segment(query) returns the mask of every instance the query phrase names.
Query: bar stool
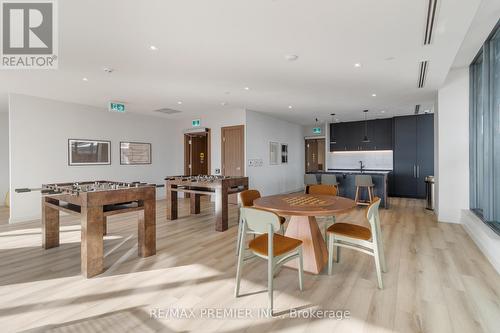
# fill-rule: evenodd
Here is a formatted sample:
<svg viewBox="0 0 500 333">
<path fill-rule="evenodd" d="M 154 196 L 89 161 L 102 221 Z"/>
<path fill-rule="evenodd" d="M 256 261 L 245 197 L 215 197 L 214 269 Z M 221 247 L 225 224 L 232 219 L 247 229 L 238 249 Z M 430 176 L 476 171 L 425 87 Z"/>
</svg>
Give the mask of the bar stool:
<svg viewBox="0 0 500 333">
<path fill-rule="evenodd" d="M 326 185 L 334 186 L 337 190 L 337 195 L 339 195 L 339 185 L 335 174 L 322 174 L 321 177 L 321 184 Z"/>
<path fill-rule="evenodd" d="M 355 196 L 355 203 L 358 205 L 370 205 L 373 201 L 373 188 L 374 186 L 371 175 L 356 175 L 355 178 L 356 193 Z M 360 200 L 360 188 L 366 188 L 367 190 L 368 201 Z"/>
<path fill-rule="evenodd" d="M 314 185 L 318 184 L 316 175 L 314 174 L 305 174 L 304 177 L 305 193 L 309 193 L 308 192 L 309 185 Z"/>
</svg>

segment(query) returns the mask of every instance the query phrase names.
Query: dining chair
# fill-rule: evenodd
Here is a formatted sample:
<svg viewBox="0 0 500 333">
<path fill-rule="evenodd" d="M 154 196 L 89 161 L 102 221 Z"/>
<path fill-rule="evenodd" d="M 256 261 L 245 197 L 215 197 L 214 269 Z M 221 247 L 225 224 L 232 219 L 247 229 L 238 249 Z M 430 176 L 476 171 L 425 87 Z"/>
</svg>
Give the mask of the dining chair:
<svg viewBox="0 0 500 333">
<path fill-rule="evenodd" d="M 318 184 L 317 178 L 315 174 L 305 174 L 304 177 L 305 193 L 308 193 L 308 189 L 310 185 L 313 185 Z"/>
<path fill-rule="evenodd" d="M 262 196 L 258 190 L 250 189 L 242 191 L 238 194 L 240 203 L 240 207 L 253 207 L 255 200 L 260 198 Z M 239 244 L 240 236 L 242 225 L 242 220 L 240 215 L 239 220 L 237 241 L 236 252 L 237 256 L 239 252 Z M 280 217 L 280 230 L 283 235 L 284 233 L 284 225 L 286 222 L 286 218 L 281 216 Z"/>
<path fill-rule="evenodd" d="M 282 264 L 291 260 L 298 259 L 299 289 L 303 291 L 303 270 L 302 241 L 275 233 L 280 230 L 280 223 L 279 216 L 272 212 L 250 207 L 240 207 L 240 214 L 243 222 L 239 243 L 240 248 L 238 256 L 236 278 L 235 297 L 240 297 L 240 284 L 243 266 L 245 261 L 252 258 L 257 257 L 267 260 L 268 286 L 269 311 L 273 314 L 273 283 L 275 272 L 280 268 Z M 255 234 L 261 234 L 249 242 L 249 249 L 253 255 L 245 258 L 244 249 L 246 239 L 247 231 L 251 231 Z"/>
<path fill-rule="evenodd" d="M 335 186 L 322 184 L 320 185 L 311 185 L 309 188 L 309 194 L 314 195 L 312 194 L 321 195 L 327 195 L 336 196 L 337 194 L 337 189 Z M 327 239 L 326 240 L 327 231 L 328 227 L 335 223 L 336 221 L 336 217 L 332 215 L 332 222 L 330 223 L 327 221 L 325 224 L 324 228 L 325 242 Z"/>
<path fill-rule="evenodd" d="M 329 253 L 328 260 L 328 274 L 331 275 L 333 267 L 333 252 L 334 246 L 337 247 L 337 258 L 340 258 L 340 247 L 350 248 L 367 254 L 374 257 L 379 288 L 383 290 L 382 272 L 387 272 L 386 262 L 384 254 L 383 239 L 380 224 L 379 212 L 380 198 L 375 197 L 373 203 L 367 208 L 366 217 L 370 225 L 370 229 L 362 226 L 346 223 L 337 223 L 328 228 L 327 232 L 328 240 L 328 249 Z"/>
<path fill-rule="evenodd" d="M 334 186 L 337 188 L 337 194 L 340 194 L 339 188 L 339 184 L 337 180 L 337 178 L 335 174 L 321 174 L 321 184 L 325 185 L 329 185 Z"/>
</svg>

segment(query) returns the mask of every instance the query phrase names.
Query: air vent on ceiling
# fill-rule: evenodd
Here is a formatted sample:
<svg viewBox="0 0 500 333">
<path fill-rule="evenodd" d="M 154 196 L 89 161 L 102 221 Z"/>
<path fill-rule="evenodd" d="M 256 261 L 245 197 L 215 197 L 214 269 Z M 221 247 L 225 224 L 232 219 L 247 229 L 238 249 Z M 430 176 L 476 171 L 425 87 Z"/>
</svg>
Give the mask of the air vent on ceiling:
<svg viewBox="0 0 500 333">
<path fill-rule="evenodd" d="M 418 87 L 419 88 L 423 88 L 425 84 L 425 80 L 427 75 L 428 65 L 428 61 L 421 61 L 420 63 L 419 70 Z"/>
<path fill-rule="evenodd" d="M 431 45 L 434 28 L 436 15 L 437 4 L 437 0 L 428 0 L 428 5 L 426 19 L 426 25 L 424 39 L 424 45 L 429 45 L 430 43 Z"/>
<path fill-rule="evenodd" d="M 417 115 L 419 114 L 420 109 L 421 105 L 417 104 L 416 106 L 415 104 L 415 109 L 414 114 Z"/>
<path fill-rule="evenodd" d="M 161 108 L 163 109 L 154 110 L 154 112 L 156 112 L 170 115 L 175 114 L 183 112 L 178 110 L 167 108 Z"/>
</svg>

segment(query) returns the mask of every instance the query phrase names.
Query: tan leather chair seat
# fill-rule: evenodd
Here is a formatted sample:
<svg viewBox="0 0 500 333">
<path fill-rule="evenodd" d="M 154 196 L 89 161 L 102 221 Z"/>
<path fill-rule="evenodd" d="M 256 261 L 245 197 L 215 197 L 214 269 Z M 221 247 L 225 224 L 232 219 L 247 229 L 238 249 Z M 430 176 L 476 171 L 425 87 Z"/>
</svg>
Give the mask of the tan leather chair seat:
<svg viewBox="0 0 500 333">
<path fill-rule="evenodd" d="M 370 229 L 365 227 L 353 224 L 343 223 L 337 223 L 330 226 L 327 230 L 327 232 L 340 235 L 363 240 L 368 240 L 372 237 Z"/>
<path fill-rule="evenodd" d="M 273 243 L 274 256 L 278 256 L 293 250 L 302 244 L 302 241 L 292 238 L 288 237 L 278 234 L 274 234 Z M 264 234 L 255 238 L 249 242 L 249 248 L 253 251 L 259 254 L 266 256 L 268 255 L 268 235 Z"/>
</svg>

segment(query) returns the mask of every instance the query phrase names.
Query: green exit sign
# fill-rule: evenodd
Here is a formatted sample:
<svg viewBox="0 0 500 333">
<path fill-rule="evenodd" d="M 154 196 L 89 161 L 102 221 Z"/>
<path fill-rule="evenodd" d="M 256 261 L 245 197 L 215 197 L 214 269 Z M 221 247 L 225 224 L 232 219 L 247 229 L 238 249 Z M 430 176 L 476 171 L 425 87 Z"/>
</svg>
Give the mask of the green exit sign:
<svg viewBox="0 0 500 333">
<path fill-rule="evenodd" d="M 316 127 L 314 128 L 313 129 L 313 133 L 316 134 L 321 134 L 321 129 L 320 127 Z"/>
<path fill-rule="evenodd" d="M 192 120 L 192 127 L 200 127 L 201 125 L 201 121 L 198 119 L 194 120 Z"/>
<path fill-rule="evenodd" d="M 125 104 L 123 103 L 114 102 L 110 102 L 109 105 L 109 111 L 116 112 L 121 112 L 121 113 L 125 112 Z"/>
</svg>

